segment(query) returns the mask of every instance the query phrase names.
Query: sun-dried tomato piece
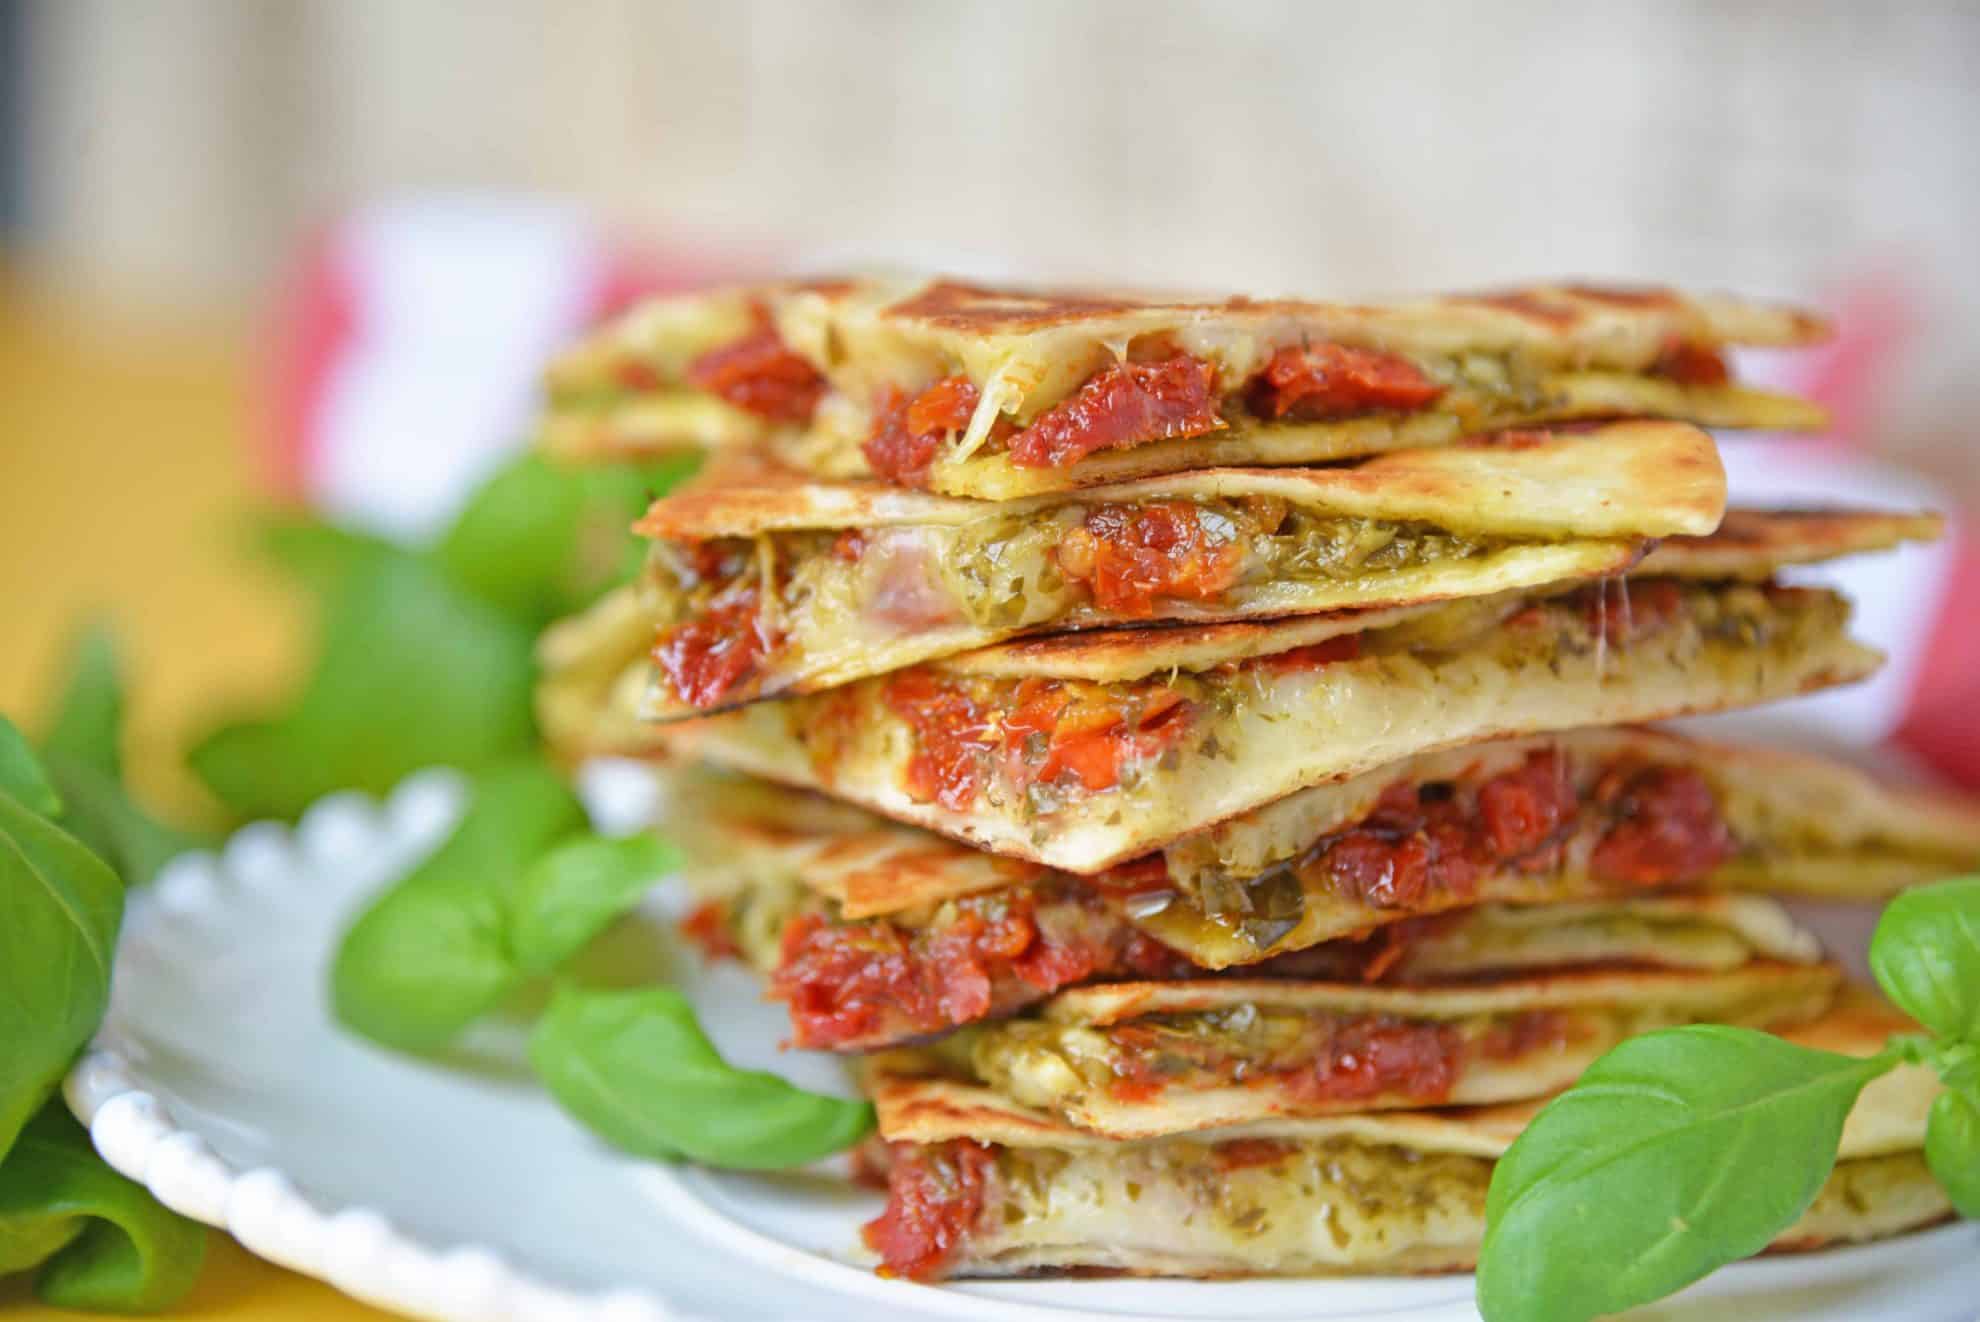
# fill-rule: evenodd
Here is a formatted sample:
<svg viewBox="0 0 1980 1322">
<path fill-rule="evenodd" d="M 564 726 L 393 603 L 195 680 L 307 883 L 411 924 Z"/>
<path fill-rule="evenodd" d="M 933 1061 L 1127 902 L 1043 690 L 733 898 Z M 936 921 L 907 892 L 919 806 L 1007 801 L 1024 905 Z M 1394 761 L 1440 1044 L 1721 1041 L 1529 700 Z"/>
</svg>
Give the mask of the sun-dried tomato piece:
<svg viewBox="0 0 1980 1322">
<path fill-rule="evenodd" d="M 1122 361 L 1101 368 L 1067 399 L 1051 408 L 1010 439 L 1008 453 L 1013 463 L 1024 468 L 1065 467 L 1097 451 L 1201 434 L 1222 428 L 1225 424 L 1217 408 L 1214 365 L 1182 352 L 1155 362 Z"/>
<path fill-rule="evenodd" d="M 907 669 L 889 678 L 883 696 L 888 708 L 911 727 L 914 749 L 904 773 L 904 789 L 919 802 L 934 801 L 956 812 L 968 809 L 981 792 L 988 773 L 988 758 L 996 745 L 987 714 L 964 685 L 945 681 L 922 669 Z"/>
<path fill-rule="evenodd" d="M 1388 1016 L 1366 1016 L 1343 1023 L 1331 1034 L 1323 1052 L 1308 1067 L 1285 1075 L 1290 1096 L 1308 1103 L 1358 1102 L 1382 1096 L 1400 1096 L 1418 1104 L 1435 1104 L 1447 1099 L 1457 1081 L 1464 1059 L 1463 1041 L 1456 1027 L 1442 1022 L 1403 1020 Z"/>
<path fill-rule="evenodd" d="M 1350 633 L 1259 658 L 1256 664 L 1267 671 L 1282 672 L 1319 668 L 1332 663 L 1356 660 L 1361 656 L 1362 636 L 1358 633 Z"/>
<path fill-rule="evenodd" d="M 1104 505 L 1090 511 L 1081 524 L 1067 531 L 1056 549 L 1056 561 L 1067 578 L 1086 584 L 1096 608 L 1132 617 L 1151 617 L 1159 600 L 1210 601 L 1236 584 L 1244 562 L 1244 549 L 1229 526 L 1218 528 L 1206 523 L 1199 505 L 1183 499 L 1136 505 Z"/>
<path fill-rule="evenodd" d="M 873 429 L 861 448 L 875 474 L 896 484 L 919 487 L 927 485 L 929 469 L 943 439 L 967 428 L 981 394 L 966 376 L 956 375 L 940 380 L 910 401 L 901 391 L 890 387 L 882 391 L 875 407 Z"/>
<path fill-rule="evenodd" d="M 925 1281 L 939 1277 L 977 1224 L 994 1192 L 997 1164 L 990 1148 L 970 1140 L 956 1140 L 924 1147 L 895 1146 L 888 1174 L 888 1201 L 881 1215 L 861 1228 L 864 1243 L 881 1257 L 880 1275 Z"/>
<path fill-rule="evenodd" d="M 1702 775 L 1691 768 L 1649 767 L 1605 788 L 1609 794 L 1608 807 L 1619 815 L 1591 853 L 1588 872 L 1598 880 L 1641 886 L 1657 886 L 1698 880 L 1737 853 L 1737 845 L 1726 824 L 1712 788 Z"/>
<path fill-rule="evenodd" d="M 1724 351 L 1715 347 L 1674 337 L 1665 344 L 1659 357 L 1651 367 L 1651 373 L 1688 386 L 1724 386 L 1731 380 L 1731 371 Z"/>
<path fill-rule="evenodd" d="M 742 952 L 729 928 L 727 908 L 722 900 L 707 900 L 696 906 L 678 925 L 682 936 L 696 946 L 709 961 L 716 961 L 741 957 Z"/>
<path fill-rule="evenodd" d="M 741 409 L 773 421 L 796 423 L 808 422 L 826 389 L 826 381 L 809 363 L 789 349 L 765 317 L 754 331 L 738 341 L 709 351 L 694 359 L 685 370 L 689 382 Z"/>
<path fill-rule="evenodd" d="M 1324 420 L 1378 411 L 1406 411 L 1418 409 L 1436 400 L 1445 390 L 1405 357 L 1329 343 L 1280 348 L 1247 386 L 1247 405 L 1255 415 L 1265 419 Z"/>
<path fill-rule="evenodd" d="M 676 695 L 687 704 L 704 710 L 716 707 L 757 673 L 762 660 L 776 644 L 762 616 L 759 590 L 753 585 L 724 589 L 709 606 L 664 633 L 652 655 Z"/>
</svg>

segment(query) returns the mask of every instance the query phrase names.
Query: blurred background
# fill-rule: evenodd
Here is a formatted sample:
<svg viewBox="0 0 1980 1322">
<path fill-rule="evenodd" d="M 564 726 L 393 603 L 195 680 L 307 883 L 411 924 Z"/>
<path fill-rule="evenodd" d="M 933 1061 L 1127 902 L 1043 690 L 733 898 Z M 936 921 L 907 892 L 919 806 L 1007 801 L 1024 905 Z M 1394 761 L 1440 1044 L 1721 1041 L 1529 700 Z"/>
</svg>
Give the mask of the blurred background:
<svg viewBox="0 0 1980 1322">
<path fill-rule="evenodd" d="M 889 263 L 980 274 L 1334 296 L 1485 285 L 1567 274 L 1724 288 L 1822 305 L 1844 328 L 1832 351 L 1752 371 L 1819 394 L 1838 412 L 1837 445 L 1922 476 L 1888 489 L 1970 506 L 1980 491 L 1967 424 L 1980 407 L 1980 269 L 1970 249 L 1980 213 L 1980 6 L 1924 3 L 1250 3 L 1034 0 L 942 5 L 893 0 L 431 0 L 0 0 L 0 376 L 6 401 L 0 586 L 27 647 L 0 649 L 0 702 L 30 691 L 47 640 L 90 600 L 115 601 L 138 633 L 203 639 L 147 652 L 163 710 L 193 705 L 221 671 L 246 684 L 283 664 L 282 606 L 228 546 L 223 515 L 274 489 L 394 533 L 430 530 L 497 451 L 524 440 L 536 363 L 562 336 L 638 290 L 789 269 Z M 1933 606 L 1921 603 L 1915 649 L 1927 655 Z"/>
</svg>

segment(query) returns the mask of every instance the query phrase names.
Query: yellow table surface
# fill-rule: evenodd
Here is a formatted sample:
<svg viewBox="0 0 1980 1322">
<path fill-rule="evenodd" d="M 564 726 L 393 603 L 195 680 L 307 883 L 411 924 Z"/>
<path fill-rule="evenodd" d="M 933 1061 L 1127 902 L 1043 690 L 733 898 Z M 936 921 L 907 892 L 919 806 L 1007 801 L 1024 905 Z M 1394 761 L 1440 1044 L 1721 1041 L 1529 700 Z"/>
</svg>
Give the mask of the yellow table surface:
<svg viewBox="0 0 1980 1322">
<path fill-rule="evenodd" d="M 0 270 L 0 596 L 6 615 L 0 658 L 0 708 L 18 720 L 40 712 L 65 635 L 84 614 L 103 610 L 119 629 L 131 672 L 132 777 L 155 804 L 184 813 L 202 809 L 198 791 L 176 762 L 186 736 L 219 706 L 279 687 L 297 653 L 299 611 L 278 583 L 241 553 L 240 518 L 256 502 L 247 393 L 252 336 L 240 328 L 163 323 L 111 325 L 30 293 Z M 283 1318 L 303 1322 L 372 1322 L 392 1316 L 253 1257 L 222 1233 L 213 1234 L 206 1273 L 192 1296 L 169 1319 Z M 11 1317 L 52 1320 L 79 1316 L 39 1307 L 19 1281 L 0 1286 L 0 1307 Z"/>
</svg>

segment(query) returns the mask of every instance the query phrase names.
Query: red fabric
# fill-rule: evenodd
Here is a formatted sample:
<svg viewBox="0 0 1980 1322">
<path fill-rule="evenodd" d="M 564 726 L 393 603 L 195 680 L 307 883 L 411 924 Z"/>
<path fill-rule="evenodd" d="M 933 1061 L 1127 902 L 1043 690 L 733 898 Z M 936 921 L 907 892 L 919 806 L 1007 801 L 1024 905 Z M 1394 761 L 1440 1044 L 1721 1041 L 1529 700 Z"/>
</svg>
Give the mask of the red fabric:
<svg viewBox="0 0 1980 1322">
<path fill-rule="evenodd" d="M 1906 716 L 1894 740 L 1964 788 L 1980 791 L 1980 547 L 1970 535 L 1958 539 L 1950 589 L 1934 627 Z"/>
<path fill-rule="evenodd" d="M 324 380 L 359 333 L 359 308 L 353 282 L 349 279 L 337 227 L 325 227 L 310 239 L 276 310 L 269 342 L 266 443 L 263 447 L 265 479 L 279 495 L 301 501 L 306 499 L 318 436 L 317 420 L 325 397 Z"/>
</svg>

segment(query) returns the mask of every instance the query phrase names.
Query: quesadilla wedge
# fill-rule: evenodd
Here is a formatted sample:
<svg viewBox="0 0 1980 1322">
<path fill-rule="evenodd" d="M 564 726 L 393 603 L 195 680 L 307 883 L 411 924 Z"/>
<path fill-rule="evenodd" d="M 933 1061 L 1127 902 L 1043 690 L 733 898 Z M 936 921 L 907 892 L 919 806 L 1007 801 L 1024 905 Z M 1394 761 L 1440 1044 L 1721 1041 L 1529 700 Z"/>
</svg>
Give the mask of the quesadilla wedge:
<svg viewBox="0 0 1980 1322">
<path fill-rule="evenodd" d="M 970 1083 L 921 1071 L 918 1056 L 882 1056 L 871 1061 L 866 1082 L 878 1112 L 879 1134 L 863 1155 L 887 1183 L 888 1203 L 863 1236 L 885 1274 L 924 1280 L 1078 1272 L 1195 1277 L 1455 1271 L 1474 1266 L 1485 1228 L 1485 1200 L 1493 1165 L 1542 1105 L 1538 1100 L 1476 1108 L 1277 1119 L 1232 1129 L 1136 1142 L 1111 1142 Z M 1775 1241 L 1773 1251 L 1798 1251 L 1889 1236 L 1948 1219 L 1952 1209 L 1922 1158 L 1927 1112 L 1941 1086 L 1928 1068 L 1907 1064 L 1869 1084 L 1848 1116 L 1835 1169 L 1802 1218 Z M 1867 1057 L 1912 1024 L 1867 996 L 1854 992 L 1823 1017 L 1782 1033 L 1802 1045 Z"/>
<path fill-rule="evenodd" d="M 1519 593 L 1452 604 L 1277 621 L 1073 634 L 1000 646 L 781 703 L 759 705 L 678 727 L 671 745 L 736 770 L 832 795 L 989 850 L 1083 874 L 1097 873 L 1310 786 L 1357 775 L 1405 757 L 1500 736 L 1651 719 L 1748 705 L 1866 677 L 1880 658 L 1846 636 L 1847 603 L 1830 591 L 1647 578 L 1535 597 Z"/>
<path fill-rule="evenodd" d="M 544 376 L 545 406 L 537 443 L 545 451 L 564 460 L 623 460 L 690 451 L 778 453 L 797 463 L 811 455 L 805 441 L 813 418 L 831 391 L 819 371 L 784 345 L 770 317 L 768 298 L 801 286 L 729 287 L 648 299 L 553 358 Z M 850 469 L 842 465 L 834 475 L 854 475 L 864 469 L 855 453 Z M 832 471 L 830 454 L 815 456 L 818 470 Z M 804 286 L 822 292 L 838 287 L 827 283 Z"/>
<path fill-rule="evenodd" d="M 588 611 L 558 623 L 541 640 L 537 654 L 543 674 L 537 693 L 538 721 L 550 746 L 568 760 L 603 754 L 651 754 L 665 741 L 663 731 L 641 719 L 638 711 L 651 682 L 652 624 L 635 588 L 627 587 L 605 597 Z M 1672 578 L 1763 581 L 1777 569 L 1885 547 L 1903 539 L 1936 536 L 1940 524 L 1935 516 L 1825 510 L 1786 512 L 1734 510 L 1724 520 L 1725 536 L 1673 537 L 1653 551 L 1648 566 Z M 1070 661 L 1068 650 L 1042 639 L 1029 650 L 1046 650 Z M 1172 645 L 1184 640 L 1181 631 L 1164 631 L 1154 636 Z M 1214 631 L 1228 640 L 1230 631 Z"/>
<path fill-rule="evenodd" d="M 1826 327 L 1808 313 L 1667 291 L 1558 286 L 1362 306 L 1260 301 L 1182 302 L 1105 292 L 1065 293 L 999 290 L 939 281 L 865 281 L 824 291 L 794 291 L 768 300 L 785 341 L 824 372 L 842 403 L 817 428 L 841 454 L 858 450 L 881 480 L 974 498 L 1000 500 L 1207 467 L 1325 463 L 1397 449 L 1437 446 L 1475 432 L 1584 418 L 1653 417 L 1714 426 L 1804 429 L 1822 425 L 1822 413 L 1807 402 L 1734 385 L 1723 350 L 1731 344 L 1798 346 L 1825 337 Z"/>
<path fill-rule="evenodd" d="M 1545 736 L 1502 739 L 1415 757 L 1342 781 L 1318 785 L 1171 843 L 1162 852 L 1095 879 L 1137 910 L 1139 927 L 1209 968 L 1241 964 L 1400 919 L 1433 914 L 1481 900 L 1537 905 L 1676 885 L 1869 900 L 1980 866 L 1980 805 L 1937 791 L 1893 787 L 1841 762 L 1783 750 L 1716 744 L 1643 728 L 1591 728 Z"/>
<path fill-rule="evenodd" d="M 1258 301 L 1175 302 L 1128 294 L 997 291 L 940 280 L 865 280 L 776 285 L 652 299 L 592 334 L 551 364 L 542 444 L 567 458 L 627 458 L 680 449 L 761 449 L 818 477 L 870 476 L 959 496 L 1003 500 L 1202 467 L 1323 464 L 1392 450 L 1442 445 L 1474 432 L 1589 418 L 1650 417 L 1724 427 L 1811 429 L 1824 421 L 1814 404 L 1734 384 L 1724 351 L 1731 345 L 1795 346 L 1823 338 L 1823 323 L 1805 312 L 1659 290 L 1554 286 L 1363 306 Z"/>
<path fill-rule="evenodd" d="M 671 777 L 667 829 L 689 856 L 685 873 L 706 901 L 692 930 L 755 965 L 789 1008 L 796 1046 L 862 1051 L 1010 1013 L 1081 981 L 1201 976 L 1205 970 L 1357 981 L 1420 982 L 1546 967 L 1732 968 L 1755 956 L 1785 961 L 1812 959 L 1817 950 L 1775 903 L 1756 894 L 1672 893 L 1694 886 L 1867 899 L 1980 866 L 1980 804 L 1883 786 L 1849 767 L 1801 755 L 1707 744 L 1655 731 L 1623 729 L 1501 740 L 1399 762 L 1347 782 L 1317 787 L 1090 879 L 966 848 L 810 794 L 703 770 Z"/>
<path fill-rule="evenodd" d="M 1248 1123 L 1279 1117 L 1500 1102 L 1545 1095 L 1571 1083 L 1588 1064 L 1623 1039 L 1663 1027 L 1708 1021 L 1764 1028 L 1803 1023 L 1827 1010 L 1843 978 L 1835 965 L 1751 961 L 1733 970 L 1596 970 L 1541 973 L 1464 985 L 1415 987 L 1246 978 L 1104 983 L 1062 991 L 1027 1016 L 961 1030 L 930 1048 L 940 1059 L 1010 1099 L 1106 1137 L 1131 1140 Z"/>
<path fill-rule="evenodd" d="M 1770 509 L 1729 508 L 1717 528 L 1705 536 L 1678 535 L 1664 540 L 1635 571 L 1644 575 L 1669 573 L 1696 579 L 1762 581 L 1784 565 L 1803 565 L 1896 548 L 1905 542 L 1931 542 L 1943 535 L 1944 520 L 1938 513 L 1823 509 Z"/>
<path fill-rule="evenodd" d="M 752 878 L 703 902 L 681 925 L 710 954 L 743 957 L 767 977 L 770 994 L 789 1008 L 793 1046 L 854 1052 L 901 1045 L 1024 1009 L 1063 987 L 1092 981 L 1202 978 L 1211 972 L 1189 962 L 1186 953 L 1155 942 L 1118 906 L 1078 878 L 1050 873 L 1033 886 L 985 891 L 876 918 L 848 919 L 843 907 L 790 876 Z M 1248 965 L 1233 976 L 1401 984 L 1431 984 L 1534 971 L 1607 968 L 1731 970 L 1756 960 L 1810 963 L 1820 958 L 1820 944 L 1767 896 L 1683 894 L 1529 906 L 1485 904 L 1388 925 L 1366 936 L 1341 938 Z"/>
<path fill-rule="evenodd" d="M 657 629 L 654 678 L 640 715 L 670 720 L 779 694 L 821 689 L 1031 632 L 1155 620 L 1203 621 L 1306 614 L 1472 596 L 1620 572 L 1641 557 L 1649 538 L 1710 532 L 1723 517 L 1724 475 L 1710 438 L 1693 428 L 1671 423 L 1617 423 L 1579 435 L 1508 434 L 1435 450 L 1388 455 L 1350 469 L 1215 469 L 997 505 L 861 483 L 821 483 L 778 468 L 720 466 L 656 503 L 635 529 L 655 541 L 640 587 Z"/>
</svg>

